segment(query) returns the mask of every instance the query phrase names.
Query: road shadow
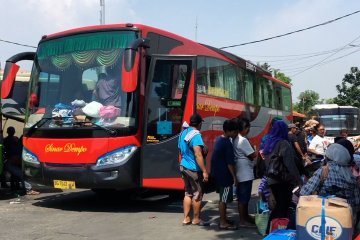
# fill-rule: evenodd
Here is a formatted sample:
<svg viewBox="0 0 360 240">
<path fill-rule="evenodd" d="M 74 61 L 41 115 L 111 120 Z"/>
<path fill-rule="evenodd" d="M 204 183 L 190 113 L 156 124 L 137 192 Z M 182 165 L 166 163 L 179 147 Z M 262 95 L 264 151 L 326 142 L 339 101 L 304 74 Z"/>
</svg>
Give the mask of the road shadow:
<svg viewBox="0 0 360 240">
<path fill-rule="evenodd" d="M 45 195 L 47 196 L 40 196 L 34 199 L 32 204 L 39 207 L 59 209 L 67 211 L 92 212 L 126 212 L 131 213 L 149 211 L 159 212 L 180 213 L 182 212 L 182 198 L 174 197 L 156 192 L 148 192 L 145 194 L 132 194 L 128 192 L 117 192 L 97 194 L 90 190 L 83 190 L 85 191 L 69 192 L 71 191 Z"/>
<path fill-rule="evenodd" d="M 239 228 L 236 230 L 220 230 L 218 226 L 219 220 L 218 199 L 218 195 L 212 195 L 209 199 L 209 197 L 205 198 L 206 203 L 202 211 L 202 218 L 207 221 L 210 221 L 211 223 L 210 227 L 203 227 L 204 230 L 211 231 L 215 232 L 216 239 L 246 239 L 259 240 L 263 238 L 258 232 L 256 227 L 252 228 Z M 228 204 L 227 207 L 227 217 L 229 220 L 233 221 L 235 225 L 238 225 L 239 221 L 238 207 L 236 201 Z M 256 203 L 258 200 L 258 196 L 252 196 L 249 205 L 249 214 L 255 215 L 256 210 Z"/>
<path fill-rule="evenodd" d="M 59 193 L 48 194 L 40 195 L 33 199 L 31 204 L 38 207 L 45 208 L 49 208 L 75 212 L 92 212 L 115 213 L 152 213 L 145 218 L 149 219 L 153 217 L 156 219 L 156 212 L 163 213 L 176 213 L 179 218 L 178 226 L 168 227 L 179 232 L 184 232 L 184 236 L 188 236 L 189 232 L 196 232 L 203 231 L 212 232 L 211 235 L 215 236 L 215 239 L 245 239 L 258 240 L 263 238 L 257 232 L 257 228 L 243 228 L 233 231 L 229 231 L 219 230 L 218 225 L 219 220 L 218 203 L 218 195 L 214 193 L 204 198 L 202 213 L 202 219 L 211 222 L 211 225 L 207 227 L 191 226 L 181 226 L 181 217 L 183 213 L 182 202 L 183 196 L 170 197 L 155 191 L 150 191 L 140 196 L 135 196 L 131 194 L 122 192 L 115 192 L 112 194 L 96 194 L 89 190 L 84 190 L 80 191 L 66 191 Z M 237 224 L 238 220 L 237 202 L 233 202 L 228 205 L 228 218 L 232 220 Z M 257 198 L 253 197 L 249 204 L 249 213 L 255 213 L 255 205 Z"/>
<path fill-rule="evenodd" d="M 15 198 L 20 195 L 21 195 L 20 192 L 12 190 L 9 188 L 0 188 L 0 200 L 9 200 Z"/>
</svg>

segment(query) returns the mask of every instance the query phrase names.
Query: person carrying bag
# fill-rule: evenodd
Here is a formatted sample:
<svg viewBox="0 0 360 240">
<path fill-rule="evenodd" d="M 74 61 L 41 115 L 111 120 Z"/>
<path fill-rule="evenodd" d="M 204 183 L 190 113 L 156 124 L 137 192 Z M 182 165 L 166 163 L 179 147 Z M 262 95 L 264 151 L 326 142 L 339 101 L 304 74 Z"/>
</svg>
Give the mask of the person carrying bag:
<svg viewBox="0 0 360 240">
<path fill-rule="evenodd" d="M 292 197 L 292 191 L 295 186 L 301 185 L 302 181 L 301 180 L 300 174 L 295 162 L 295 153 L 288 140 L 288 129 L 287 125 L 284 121 L 280 120 L 274 123 L 274 125 L 269 134 L 269 138 L 265 142 L 264 150 L 266 169 L 266 175 L 268 178 L 268 184 L 274 196 L 276 202 L 275 206 L 270 215 L 270 222 L 275 219 L 282 218 L 288 218 L 289 209 Z"/>
</svg>

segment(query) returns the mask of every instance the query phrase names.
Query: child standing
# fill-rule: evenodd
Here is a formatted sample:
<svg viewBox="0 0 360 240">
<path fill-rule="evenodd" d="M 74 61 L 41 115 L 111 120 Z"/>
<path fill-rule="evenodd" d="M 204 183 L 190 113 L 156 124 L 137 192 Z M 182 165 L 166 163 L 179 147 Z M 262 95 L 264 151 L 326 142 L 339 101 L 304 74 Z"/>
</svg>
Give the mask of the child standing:
<svg viewBox="0 0 360 240">
<path fill-rule="evenodd" d="M 224 134 L 216 138 L 214 149 L 211 161 L 211 175 L 216 183 L 219 194 L 219 208 L 220 218 L 219 229 L 224 230 L 235 230 L 237 226 L 228 223 L 226 216 L 227 203 L 233 202 L 233 193 L 232 189 L 233 185 L 237 183 L 235 167 L 234 155 L 233 146 L 230 138 L 235 138 L 238 134 L 238 123 L 234 120 L 226 120 L 223 125 Z"/>
</svg>

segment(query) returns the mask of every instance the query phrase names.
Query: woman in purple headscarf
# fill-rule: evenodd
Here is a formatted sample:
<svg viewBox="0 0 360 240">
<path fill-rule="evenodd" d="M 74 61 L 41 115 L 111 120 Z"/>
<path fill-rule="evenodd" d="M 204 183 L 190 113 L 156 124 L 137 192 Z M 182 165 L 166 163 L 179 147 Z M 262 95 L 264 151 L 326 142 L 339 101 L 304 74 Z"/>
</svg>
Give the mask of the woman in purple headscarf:
<svg viewBox="0 0 360 240">
<path fill-rule="evenodd" d="M 288 210 L 291 203 L 292 195 L 292 191 L 295 186 L 301 185 L 302 182 L 299 171 L 296 165 L 295 158 L 295 154 L 293 149 L 289 142 L 288 137 L 288 129 L 287 125 L 284 121 L 280 120 L 275 122 L 264 145 L 265 164 L 268 167 L 270 159 L 274 157 L 274 156 L 278 156 L 277 159 L 282 159 L 282 161 L 285 166 L 285 170 L 289 180 L 287 181 L 276 179 L 268 174 L 268 184 L 276 201 L 276 204 L 270 215 L 270 221 L 275 218 L 288 218 Z"/>
</svg>

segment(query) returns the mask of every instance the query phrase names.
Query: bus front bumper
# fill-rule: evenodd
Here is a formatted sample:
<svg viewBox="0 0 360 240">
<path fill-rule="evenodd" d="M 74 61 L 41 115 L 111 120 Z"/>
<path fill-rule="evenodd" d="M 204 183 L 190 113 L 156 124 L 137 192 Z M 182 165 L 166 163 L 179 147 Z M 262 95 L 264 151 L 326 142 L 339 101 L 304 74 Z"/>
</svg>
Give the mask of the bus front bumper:
<svg viewBox="0 0 360 240">
<path fill-rule="evenodd" d="M 38 166 L 31 163 L 23 162 L 23 169 L 26 177 L 32 182 L 54 187 L 54 180 L 69 181 L 75 182 L 75 187 L 77 188 L 94 189 L 92 188 L 101 189 L 114 189 L 121 190 L 137 188 L 140 186 L 140 175 L 139 158 L 136 154 L 124 164 L 99 167 L 93 164 L 79 164 L 73 165 L 40 163 Z"/>
</svg>

